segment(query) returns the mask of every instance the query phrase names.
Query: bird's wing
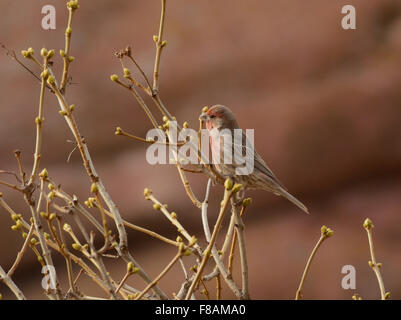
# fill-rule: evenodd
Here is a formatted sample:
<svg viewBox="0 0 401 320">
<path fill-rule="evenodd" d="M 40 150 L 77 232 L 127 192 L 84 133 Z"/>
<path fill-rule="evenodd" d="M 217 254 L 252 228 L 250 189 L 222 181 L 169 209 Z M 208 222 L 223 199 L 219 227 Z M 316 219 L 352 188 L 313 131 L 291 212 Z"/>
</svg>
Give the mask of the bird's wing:
<svg viewBox="0 0 401 320">
<path fill-rule="evenodd" d="M 277 178 L 258 153 L 255 150 L 255 158 L 254 165 L 255 169 L 259 170 L 271 179 L 281 187 L 282 189 L 287 190 L 285 187 L 278 178 Z"/>
<path fill-rule="evenodd" d="M 247 148 L 249 154 L 254 157 L 254 171 L 259 171 L 266 175 L 267 177 L 277 184 L 277 185 L 285 190 L 287 190 L 277 177 L 275 175 L 255 149 L 252 143 L 246 135 L 244 131 L 242 133 L 242 149 L 240 148 L 234 148 L 234 155 L 239 150 L 243 151 L 241 156 L 246 157 L 247 153 L 246 154 Z"/>
</svg>

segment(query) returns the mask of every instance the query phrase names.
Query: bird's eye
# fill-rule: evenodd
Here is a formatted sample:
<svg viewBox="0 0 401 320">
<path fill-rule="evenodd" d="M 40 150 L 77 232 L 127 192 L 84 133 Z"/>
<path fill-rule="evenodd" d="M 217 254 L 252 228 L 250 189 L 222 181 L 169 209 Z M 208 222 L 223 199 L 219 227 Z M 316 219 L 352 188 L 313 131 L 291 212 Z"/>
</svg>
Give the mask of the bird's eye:
<svg viewBox="0 0 401 320">
<path fill-rule="evenodd" d="M 215 115 L 210 115 L 211 120 L 212 119 L 216 117 Z"/>
</svg>

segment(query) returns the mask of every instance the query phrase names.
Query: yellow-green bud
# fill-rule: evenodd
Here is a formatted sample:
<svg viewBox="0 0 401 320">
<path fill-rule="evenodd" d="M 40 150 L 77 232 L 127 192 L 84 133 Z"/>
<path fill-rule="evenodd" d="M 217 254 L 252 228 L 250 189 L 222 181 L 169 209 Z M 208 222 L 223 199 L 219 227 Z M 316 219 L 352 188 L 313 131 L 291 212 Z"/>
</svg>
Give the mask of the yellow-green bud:
<svg viewBox="0 0 401 320">
<path fill-rule="evenodd" d="M 384 300 L 385 298 L 386 300 L 390 298 L 390 292 L 386 292 L 384 296 Z"/>
<path fill-rule="evenodd" d="M 41 56 L 46 57 L 47 57 L 48 53 L 47 49 L 46 48 L 42 48 L 40 52 Z"/>
<path fill-rule="evenodd" d="M 74 56 L 70 56 L 69 55 L 68 60 L 70 63 L 74 61 L 75 59 L 75 57 Z"/>
<path fill-rule="evenodd" d="M 43 169 L 39 175 L 39 177 L 43 179 L 47 179 L 48 177 L 48 173 L 46 169 Z"/>
<path fill-rule="evenodd" d="M 159 39 L 157 35 L 154 35 L 153 37 L 153 41 L 156 42 L 158 42 Z"/>
<path fill-rule="evenodd" d="M 165 47 L 167 45 L 167 41 L 166 40 L 162 41 L 161 46 L 161 47 Z"/>
<path fill-rule="evenodd" d="M 48 214 L 45 212 L 41 211 L 40 214 L 41 217 L 45 219 L 48 219 Z"/>
<path fill-rule="evenodd" d="M 209 110 L 208 106 L 204 106 L 202 109 L 202 113 L 205 113 Z"/>
<path fill-rule="evenodd" d="M 115 135 L 121 135 L 122 133 L 122 129 L 119 127 L 117 127 L 115 131 Z"/>
<path fill-rule="evenodd" d="M 118 79 L 118 75 L 114 74 L 110 76 L 111 81 L 112 81 L 116 82 Z"/>
<path fill-rule="evenodd" d="M 242 205 L 245 207 L 249 206 L 252 202 L 252 199 L 250 198 L 246 198 L 245 200 L 244 198 Z"/>
<path fill-rule="evenodd" d="M 152 191 L 150 189 L 146 188 L 144 190 L 144 196 L 148 196 L 152 194 Z"/>
<path fill-rule="evenodd" d="M 372 222 L 369 218 L 366 218 L 363 224 L 363 227 L 367 230 L 369 230 L 373 228 L 374 226 Z"/>
<path fill-rule="evenodd" d="M 17 220 L 16 223 L 16 228 L 19 230 L 21 230 L 23 226 L 22 221 L 21 220 Z"/>
<path fill-rule="evenodd" d="M 179 236 L 177 236 L 176 241 L 178 242 L 182 242 L 183 241 L 181 237 Z"/>
<path fill-rule="evenodd" d="M 170 216 L 171 216 L 172 219 L 176 219 L 177 218 L 177 214 L 175 212 L 171 212 Z"/>
<path fill-rule="evenodd" d="M 72 28 L 71 27 L 67 27 L 65 31 L 65 33 L 68 37 L 69 36 L 72 34 Z"/>
<path fill-rule="evenodd" d="M 154 209 L 156 210 L 160 210 L 161 209 L 161 205 L 159 203 L 155 203 L 153 206 Z"/>
<path fill-rule="evenodd" d="M 48 69 L 46 69 L 41 73 L 41 77 L 45 79 L 47 79 L 49 75 L 49 73 Z"/>
<path fill-rule="evenodd" d="M 73 103 L 72 106 L 71 104 L 69 108 L 72 113 L 75 109 L 75 105 Z"/>
<path fill-rule="evenodd" d="M 59 53 L 62 58 L 63 56 L 63 59 L 66 55 L 65 51 L 61 49 L 60 49 Z"/>
<path fill-rule="evenodd" d="M 187 129 L 189 126 L 188 122 L 184 122 L 183 124 L 183 128 Z"/>
<path fill-rule="evenodd" d="M 96 194 L 96 192 L 97 194 L 99 190 L 98 187 L 97 183 L 93 183 L 91 186 L 91 192 Z"/>
<path fill-rule="evenodd" d="M 231 179 L 227 178 L 225 181 L 224 186 L 226 190 L 231 190 L 233 187 L 233 181 Z"/>
<path fill-rule="evenodd" d="M 129 262 L 127 265 L 127 273 L 132 273 L 134 269 L 134 267 L 135 267 L 133 262 Z"/>
<path fill-rule="evenodd" d="M 329 228 L 324 225 L 321 228 L 321 235 L 327 238 L 332 236 L 334 235 L 334 231 L 333 230 Z"/>
<path fill-rule="evenodd" d="M 192 246 L 198 241 L 196 237 L 194 236 L 192 236 L 191 239 L 190 243 L 189 241 L 189 246 Z"/>
<path fill-rule="evenodd" d="M 17 214 L 12 214 L 11 217 L 15 222 L 19 220 L 20 220 L 20 216 Z"/>
<path fill-rule="evenodd" d="M 50 59 L 54 56 L 55 52 L 53 49 L 49 51 L 47 57 Z"/>
<path fill-rule="evenodd" d="M 26 239 L 28 235 L 25 231 L 24 233 L 23 231 L 22 236 L 25 240 Z"/>
<path fill-rule="evenodd" d="M 11 228 L 14 232 L 15 231 L 17 230 L 17 226 L 16 225 L 12 225 Z"/>
<path fill-rule="evenodd" d="M 56 218 L 56 214 L 55 213 L 51 213 L 49 216 L 49 220 L 51 221 Z"/>
<path fill-rule="evenodd" d="M 37 242 L 36 238 L 31 238 L 30 240 L 30 244 L 34 246 L 38 243 Z"/>
<path fill-rule="evenodd" d="M 131 72 L 130 69 L 126 68 L 123 69 L 124 75 L 124 77 L 129 78 L 131 76 Z"/>
<path fill-rule="evenodd" d="M 82 248 L 80 244 L 76 243 L 74 243 L 73 242 L 72 247 L 74 250 L 81 251 Z"/>
<path fill-rule="evenodd" d="M 78 0 L 74 0 L 67 2 L 67 8 L 71 9 L 73 11 L 79 8 L 79 4 Z"/>
<path fill-rule="evenodd" d="M 47 81 L 50 85 L 54 85 L 55 81 L 54 77 L 53 76 L 49 76 L 47 79 Z"/>
<path fill-rule="evenodd" d="M 44 232 L 44 237 L 47 241 L 48 240 L 50 239 L 50 235 L 48 233 Z"/>
<path fill-rule="evenodd" d="M 42 124 L 42 119 L 38 117 L 35 118 L 35 123 L 39 125 Z"/>
<path fill-rule="evenodd" d="M 232 191 L 234 193 L 239 192 L 242 188 L 242 184 L 239 184 L 237 183 L 233 186 Z"/>
<path fill-rule="evenodd" d="M 330 237 L 334 235 L 334 231 L 332 229 L 328 228 L 326 235 L 328 237 Z"/>
</svg>

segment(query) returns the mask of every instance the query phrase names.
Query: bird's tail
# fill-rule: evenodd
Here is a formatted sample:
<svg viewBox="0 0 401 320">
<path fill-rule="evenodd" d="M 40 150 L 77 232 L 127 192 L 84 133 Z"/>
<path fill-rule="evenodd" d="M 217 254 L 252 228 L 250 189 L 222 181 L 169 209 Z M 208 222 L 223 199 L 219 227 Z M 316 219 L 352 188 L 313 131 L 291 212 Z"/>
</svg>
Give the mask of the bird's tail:
<svg viewBox="0 0 401 320">
<path fill-rule="evenodd" d="M 284 189 L 280 187 L 278 193 L 286 198 L 301 209 L 306 213 L 309 214 L 308 208 L 306 206 L 293 196 Z"/>
</svg>

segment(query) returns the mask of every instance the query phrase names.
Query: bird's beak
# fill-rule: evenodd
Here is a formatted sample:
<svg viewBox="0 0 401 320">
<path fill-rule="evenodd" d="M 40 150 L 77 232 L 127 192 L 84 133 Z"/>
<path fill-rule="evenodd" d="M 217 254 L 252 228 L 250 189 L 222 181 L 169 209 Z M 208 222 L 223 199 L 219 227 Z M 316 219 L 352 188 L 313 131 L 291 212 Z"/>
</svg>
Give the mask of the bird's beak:
<svg viewBox="0 0 401 320">
<path fill-rule="evenodd" d="M 199 118 L 199 120 L 206 121 L 208 120 L 208 117 L 206 113 L 202 113 Z"/>
</svg>

